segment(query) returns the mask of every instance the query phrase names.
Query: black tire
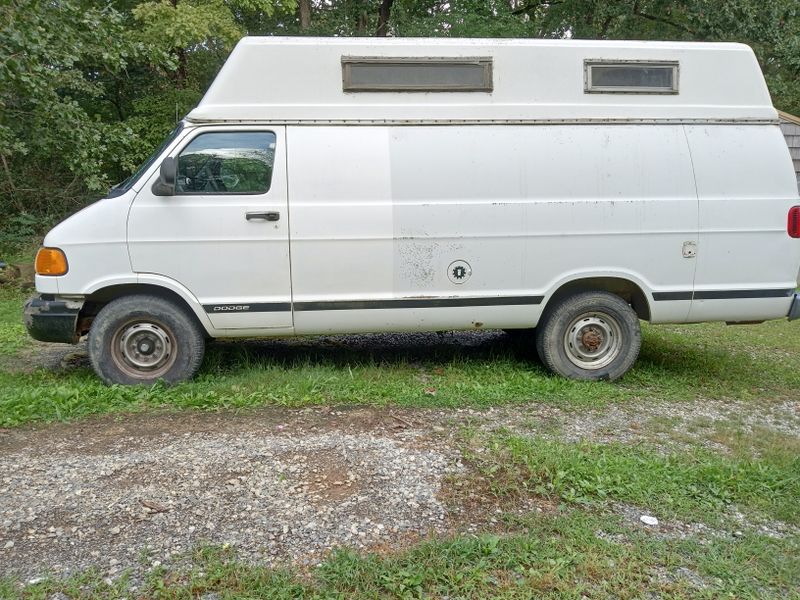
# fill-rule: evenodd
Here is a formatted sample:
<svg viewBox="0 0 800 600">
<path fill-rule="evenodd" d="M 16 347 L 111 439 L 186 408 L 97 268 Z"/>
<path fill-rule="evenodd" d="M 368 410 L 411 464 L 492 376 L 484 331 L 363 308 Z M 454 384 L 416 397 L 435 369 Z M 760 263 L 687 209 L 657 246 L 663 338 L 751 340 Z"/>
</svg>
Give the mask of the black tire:
<svg viewBox="0 0 800 600">
<path fill-rule="evenodd" d="M 204 334 L 200 327 L 184 308 L 166 299 L 150 295 L 132 295 L 119 298 L 105 305 L 92 322 L 88 338 L 88 351 L 91 364 L 98 375 L 106 384 L 141 385 L 150 385 L 158 381 L 172 384 L 190 379 L 196 374 L 201 364 L 205 349 Z"/>
<path fill-rule="evenodd" d="M 641 346 L 641 332 L 637 315 L 625 300 L 611 293 L 598 291 L 580 293 L 570 296 L 547 308 L 537 327 L 536 347 L 541 360 L 551 371 L 568 378 L 582 380 L 616 380 L 623 376 L 635 363 Z"/>
</svg>

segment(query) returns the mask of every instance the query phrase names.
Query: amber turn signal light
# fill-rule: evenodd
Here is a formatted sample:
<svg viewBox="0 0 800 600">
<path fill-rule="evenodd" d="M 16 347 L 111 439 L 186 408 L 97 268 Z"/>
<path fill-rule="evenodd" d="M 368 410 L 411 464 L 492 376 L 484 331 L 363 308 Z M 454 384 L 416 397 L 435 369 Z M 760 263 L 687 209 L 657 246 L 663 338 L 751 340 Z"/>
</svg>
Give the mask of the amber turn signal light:
<svg viewBox="0 0 800 600">
<path fill-rule="evenodd" d="M 58 276 L 66 274 L 68 270 L 68 266 L 66 257 L 63 251 L 57 248 L 49 248 L 45 247 L 39 249 L 36 256 L 35 263 L 35 270 L 38 275 L 49 276 Z"/>
</svg>

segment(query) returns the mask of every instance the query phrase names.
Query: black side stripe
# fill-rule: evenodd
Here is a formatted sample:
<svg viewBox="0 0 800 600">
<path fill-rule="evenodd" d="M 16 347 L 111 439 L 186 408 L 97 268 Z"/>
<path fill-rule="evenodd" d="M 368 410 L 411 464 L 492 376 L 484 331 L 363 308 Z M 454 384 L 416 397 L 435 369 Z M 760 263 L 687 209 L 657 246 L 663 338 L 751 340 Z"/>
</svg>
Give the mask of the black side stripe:
<svg viewBox="0 0 800 600">
<path fill-rule="evenodd" d="M 676 292 L 654 292 L 653 297 L 654 301 L 667 301 L 688 300 L 692 299 L 692 291 L 678 291 Z"/>
<path fill-rule="evenodd" d="M 488 306 L 540 305 L 545 296 L 507 296 L 503 297 L 429 298 L 410 298 L 379 300 L 325 301 L 310 301 L 294 303 L 294 311 L 364 310 L 383 309 L 465 307 Z M 795 289 L 764 289 L 754 290 L 686 291 L 662 292 L 653 292 L 653 301 L 673 301 L 699 299 L 735 299 L 758 298 L 777 298 L 792 297 L 795 293 Z M 204 305 L 205 312 L 215 314 L 234 314 L 248 312 L 284 312 L 292 310 L 292 304 L 288 302 L 270 303 L 210 304 Z"/>
<path fill-rule="evenodd" d="M 696 291 L 694 294 L 694 299 L 718 299 L 741 298 L 776 298 L 789 297 L 794 294 L 795 289 L 768 289 L 764 290 L 743 290 L 721 291 Z"/>
<path fill-rule="evenodd" d="M 779 298 L 790 297 L 794 295 L 795 289 L 756 289 L 754 290 L 726 290 L 696 291 L 693 293 L 690 291 L 666 292 L 657 292 L 653 293 L 653 297 L 654 301 L 691 300 L 730 299 L 767 298 Z"/>
<path fill-rule="evenodd" d="M 415 308 L 433 308 L 483 306 L 530 305 L 539 305 L 542 301 L 544 296 L 517 296 L 512 297 L 458 298 L 409 298 L 385 300 L 337 301 L 320 301 L 298 302 L 294 304 L 294 310 L 299 311 L 352 310 L 379 309 Z"/>
<path fill-rule="evenodd" d="M 543 301 L 544 296 L 508 296 L 510 297 L 422 298 L 409 298 L 382 300 L 324 301 L 310 301 L 294 303 L 294 311 L 360 310 L 412 308 L 434 308 L 484 306 L 537 305 Z M 206 313 L 221 314 L 236 314 L 248 312 L 279 312 L 291 310 L 292 304 L 288 303 L 218 304 L 203 305 Z"/>
<path fill-rule="evenodd" d="M 249 304 L 245 303 L 231 304 L 213 304 L 203 305 L 205 312 L 215 314 L 235 314 L 247 312 L 284 312 L 292 310 L 290 302 L 277 302 L 275 303 L 253 303 Z"/>
</svg>

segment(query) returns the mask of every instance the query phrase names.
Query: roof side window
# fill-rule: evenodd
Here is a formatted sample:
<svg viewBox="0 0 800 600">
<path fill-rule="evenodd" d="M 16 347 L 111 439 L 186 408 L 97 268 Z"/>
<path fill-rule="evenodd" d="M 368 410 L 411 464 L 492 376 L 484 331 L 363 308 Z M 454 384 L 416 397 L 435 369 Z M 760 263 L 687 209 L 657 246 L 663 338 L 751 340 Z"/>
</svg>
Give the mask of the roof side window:
<svg viewBox="0 0 800 600">
<path fill-rule="evenodd" d="M 627 93 L 650 94 L 678 94 L 679 63 L 675 61 L 622 61 L 588 60 L 584 62 L 585 93 Z"/>
<path fill-rule="evenodd" d="M 203 133 L 194 138 L 182 151 L 178 158 L 176 189 L 176 193 L 181 195 L 240 194 L 262 194 L 267 192 L 270 187 L 275 153 L 276 137 L 273 132 L 223 132 Z"/>
<path fill-rule="evenodd" d="M 493 88 L 492 59 L 491 57 L 364 57 L 342 57 L 343 92 L 491 92 Z"/>
</svg>

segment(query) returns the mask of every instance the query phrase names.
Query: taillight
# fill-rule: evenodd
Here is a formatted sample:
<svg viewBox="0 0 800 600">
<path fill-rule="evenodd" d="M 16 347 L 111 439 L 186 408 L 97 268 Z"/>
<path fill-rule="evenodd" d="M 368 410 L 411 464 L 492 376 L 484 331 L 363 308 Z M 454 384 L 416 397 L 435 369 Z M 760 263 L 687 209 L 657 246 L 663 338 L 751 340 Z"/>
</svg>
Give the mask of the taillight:
<svg viewBox="0 0 800 600">
<path fill-rule="evenodd" d="M 790 209 L 788 214 L 787 231 L 790 237 L 795 238 L 800 238 L 800 206 L 795 206 Z"/>
</svg>

